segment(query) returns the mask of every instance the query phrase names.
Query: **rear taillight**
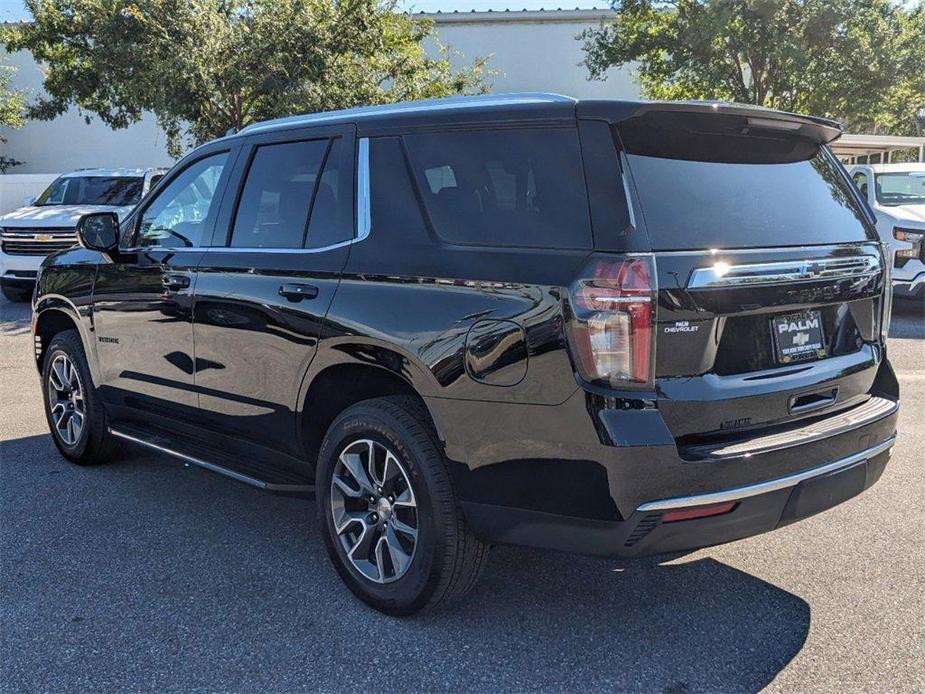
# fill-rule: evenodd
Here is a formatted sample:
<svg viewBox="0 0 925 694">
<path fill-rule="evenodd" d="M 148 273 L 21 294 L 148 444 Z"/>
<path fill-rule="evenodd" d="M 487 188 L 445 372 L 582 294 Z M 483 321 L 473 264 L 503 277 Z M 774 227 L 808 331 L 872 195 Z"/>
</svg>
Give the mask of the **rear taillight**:
<svg viewBox="0 0 925 694">
<path fill-rule="evenodd" d="M 656 284 L 654 258 L 646 254 L 616 261 L 596 260 L 571 287 L 569 292 L 568 337 L 571 351 L 579 376 L 587 382 L 614 388 L 644 388 L 652 386 L 654 379 Z"/>
</svg>

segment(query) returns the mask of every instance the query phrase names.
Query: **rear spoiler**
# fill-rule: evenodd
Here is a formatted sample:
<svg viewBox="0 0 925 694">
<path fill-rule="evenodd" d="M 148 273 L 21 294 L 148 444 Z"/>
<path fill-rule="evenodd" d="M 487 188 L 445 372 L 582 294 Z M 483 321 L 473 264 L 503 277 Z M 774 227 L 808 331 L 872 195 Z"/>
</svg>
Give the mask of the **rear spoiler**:
<svg viewBox="0 0 925 694">
<path fill-rule="evenodd" d="M 591 100 L 577 102 L 577 117 L 581 119 L 602 120 L 614 125 L 636 118 L 644 118 L 648 115 L 663 113 L 702 115 L 711 114 L 738 116 L 744 119 L 743 126 L 760 130 L 784 131 L 796 137 L 804 138 L 818 145 L 826 145 L 839 138 L 843 133 L 842 126 L 836 121 L 819 117 L 802 115 L 745 104 L 711 101 L 648 102 L 642 101 L 604 101 Z"/>
</svg>

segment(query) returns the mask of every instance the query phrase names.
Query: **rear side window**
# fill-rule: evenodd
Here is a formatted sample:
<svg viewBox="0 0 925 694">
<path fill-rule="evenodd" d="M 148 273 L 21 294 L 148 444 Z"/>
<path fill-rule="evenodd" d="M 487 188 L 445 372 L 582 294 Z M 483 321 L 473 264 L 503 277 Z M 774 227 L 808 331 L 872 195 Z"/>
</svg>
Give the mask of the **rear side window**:
<svg viewBox="0 0 925 694">
<path fill-rule="evenodd" d="M 264 145 L 256 148 L 246 178 L 238 206 L 230 243 L 231 247 L 260 248 L 302 248 L 308 229 L 310 209 L 318 177 L 331 141 L 325 139 L 298 142 Z"/>
<path fill-rule="evenodd" d="M 796 246 L 868 240 L 864 214 L 854 198 L 849 183 L 832 157 L 816 145 L 794 137 L 744 136 L 736 132 L 706 132 L 710 124 L 701 122 L 689 132 L 674 128 L 647 128 L 636 125 L 620 129 L 650 241 L 654 250 Z"/>
<path fill-rule="evenodd" d="M 405 137 L 414 174 L 435 231 L 439 237 L 451 243 L 496 246 L 559 248 L 591 248 L 592 242 L 587 200 L 576 130 L 567 128 L 416 134 Z"/>
<path fill-rule="evenodd" d="M 400 243 L 419 243 L 428 238 L 427 230 L 408 170 L 400 139 L 396 137 L 382 137 L 370 139 L 370 182 L 371 234 L 375 239 L 381 236 Z"/>
</svg>

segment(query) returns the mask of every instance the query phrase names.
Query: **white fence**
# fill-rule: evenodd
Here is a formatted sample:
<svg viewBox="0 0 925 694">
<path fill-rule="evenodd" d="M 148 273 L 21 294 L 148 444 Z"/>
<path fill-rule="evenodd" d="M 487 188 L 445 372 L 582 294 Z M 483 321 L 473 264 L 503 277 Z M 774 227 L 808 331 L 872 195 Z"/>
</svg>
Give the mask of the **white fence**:
<svg viewBox="0 0 925 694">
<path fill-rule="evenodd" d="M 27 199 L 37 197 L 59 174 L 55 173 L 46 174 L 0 174 L 0 214 L 4 214 L 23 206 Z"/>
</svg>

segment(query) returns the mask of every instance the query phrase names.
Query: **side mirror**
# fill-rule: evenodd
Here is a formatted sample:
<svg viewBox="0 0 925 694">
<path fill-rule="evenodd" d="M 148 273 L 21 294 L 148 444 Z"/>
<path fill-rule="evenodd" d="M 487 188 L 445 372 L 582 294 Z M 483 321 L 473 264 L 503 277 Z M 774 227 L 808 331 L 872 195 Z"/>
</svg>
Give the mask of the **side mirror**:
<svg viewBox="0 0 925 694">
<path fill-rule="evenodd" d="M 24 207 L 28 207 L 33 205 L 37 198 L 36 196 L 28 196 L 24 197 L 22 202 Z"/>
<path fill-rule="evenodd" d="M 118 250 L 119 236 L 119 220 L 117 214 L 111 212 L 89 213 L 81 217 L 77 225 L 77 234 L 80 245 L 88 249 L 108 253 Z"/>
</svg>

